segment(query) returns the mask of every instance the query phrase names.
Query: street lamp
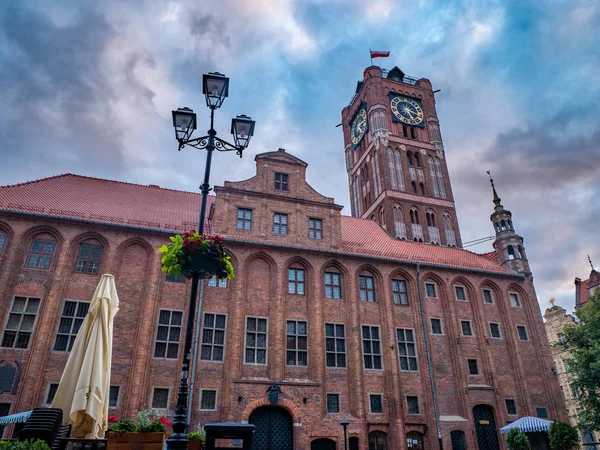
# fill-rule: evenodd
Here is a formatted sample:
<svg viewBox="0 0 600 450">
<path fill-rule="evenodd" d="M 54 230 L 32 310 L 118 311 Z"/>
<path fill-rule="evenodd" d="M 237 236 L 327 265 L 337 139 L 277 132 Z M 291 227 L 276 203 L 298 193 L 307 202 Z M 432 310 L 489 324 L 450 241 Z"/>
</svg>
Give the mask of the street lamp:
<svg viewBox="0 0 600 450">
<path fill-rule="evenodd" d="M 208 194 L 210 190 L 209 179 L 213 151 L 235 151 L 241 158 L 243 150 L 249 145 L 250 138 L 253 136 L 255 123 L 251 118 L 244 115 L 238 116 L 232 120 L 231 131 L 234 137 L 235 145 L 216 137 L 214 126 L 214 111 L 219 108 L 228 95 L 229 79 L 220 73 L 203 74 L 203 93 L 206 98 L 206 102 L 211 112 L 211 124 L 206 136 L 191 139 L 192 134 L 196 127 L 196 114 L 189 108 L 185 107 L 172 111 L 173 125 L 180 150 L 186 146 L 207 150 L 207 156 L 203 183 L 200 187 L 202 195 L 198 228 L 198 233 L 202 235 L 204 231 L 205 213 Z M 184 352 L 178 398 L 172 427 L 174 432 L 166 441 L 168 450 L 181 450 L 186 449 L 189 441 L 186 432 L 187 427 L 188 382 L 194 318 L 196 311 L 196 303 L 199 282 L 198 273 L 193 273 L 192 280 L 186 328 Z"/>
<path fill-rule="evenodd" d="M 347 419 L 343 419 L 340 423 L 340 424 L 343 428 L 344 432 L 344 450 L 347 450 L 347 428 L 350 423 Z"/>
</svg>

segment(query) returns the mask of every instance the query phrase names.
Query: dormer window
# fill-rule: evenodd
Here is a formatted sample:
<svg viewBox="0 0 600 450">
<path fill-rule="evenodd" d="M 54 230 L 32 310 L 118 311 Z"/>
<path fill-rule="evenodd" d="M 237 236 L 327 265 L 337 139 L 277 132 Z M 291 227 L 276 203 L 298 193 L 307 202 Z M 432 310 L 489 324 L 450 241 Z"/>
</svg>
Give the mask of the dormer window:
<svg viewBox="0 0 600 450">
<path fill-rule="evenodd" d="M 276 172 L 275 175 L 275 190 L 280 191 L 288 191 L 288 174 L 287 174 Z"/>
</svg>

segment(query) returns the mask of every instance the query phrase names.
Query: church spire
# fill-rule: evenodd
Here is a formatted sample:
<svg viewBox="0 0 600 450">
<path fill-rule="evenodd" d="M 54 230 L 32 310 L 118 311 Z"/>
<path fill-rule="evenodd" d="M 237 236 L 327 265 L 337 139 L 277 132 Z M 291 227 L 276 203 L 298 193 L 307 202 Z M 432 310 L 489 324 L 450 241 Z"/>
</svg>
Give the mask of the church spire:
<svg viewBox="0 0 600 450">
<path fill-rule="evenodd" d="M 499 197 L 495 188 L 494 182 L 489 169 L 486 173 L 488 174 L 490 178 L 490 182 L 493 190 L 493 197 L 494 195 L 493 201 L 495 205 L 495 211 L 499 211 L 503 209 L 504 209 L 501 203 L 501 199 Z"/>
</svg>

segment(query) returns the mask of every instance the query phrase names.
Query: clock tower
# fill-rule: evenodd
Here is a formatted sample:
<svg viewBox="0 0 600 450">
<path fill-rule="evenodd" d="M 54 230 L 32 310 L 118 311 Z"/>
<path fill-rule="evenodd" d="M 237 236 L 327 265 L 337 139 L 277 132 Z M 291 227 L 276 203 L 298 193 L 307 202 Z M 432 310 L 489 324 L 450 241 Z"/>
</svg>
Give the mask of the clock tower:
<svg viewBox="0 0 600 450">
<path fill-rule="evenodd" d="M 387 71 L 372 65 L 365 70 L 363 80 L 358 82 L 356 91 L 350 103 L 342 112 L 346 162 L 349 181 L 352 216 L 375 220 L 393 238 L 444 246 L 462 247 L 455 207 L 435 105 L 434 95 L 430 81 L 424 78 L 417 79 L 407 76 L 397 67 Z"/>
</svg>

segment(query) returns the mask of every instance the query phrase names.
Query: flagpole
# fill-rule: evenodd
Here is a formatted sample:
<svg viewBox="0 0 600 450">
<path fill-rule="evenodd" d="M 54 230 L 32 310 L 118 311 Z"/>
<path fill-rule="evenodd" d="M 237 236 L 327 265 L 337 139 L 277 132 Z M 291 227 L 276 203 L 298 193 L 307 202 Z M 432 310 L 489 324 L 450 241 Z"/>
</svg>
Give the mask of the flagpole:
<svg viewBox="0 0 600 450">
<path fill-rule="evenodd" d="M 372 58 L 372 53 L 370 48 L 369 50 L 370 52 L 371 66 L 373 65 Z"/>
</svg>

